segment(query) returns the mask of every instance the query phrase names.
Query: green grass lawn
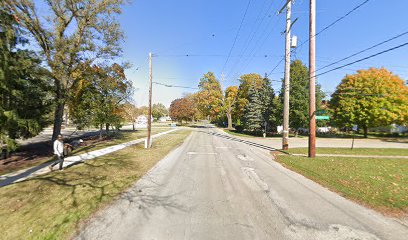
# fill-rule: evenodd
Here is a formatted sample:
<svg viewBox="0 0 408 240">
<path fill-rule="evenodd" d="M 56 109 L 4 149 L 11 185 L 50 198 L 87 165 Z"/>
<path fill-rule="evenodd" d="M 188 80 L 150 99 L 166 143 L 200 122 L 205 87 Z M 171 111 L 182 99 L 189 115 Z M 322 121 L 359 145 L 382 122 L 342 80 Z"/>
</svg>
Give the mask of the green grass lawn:
<svg viewBox="0 0 408 240">
<path fill-rule="evenodd" d="M 400 216 L 408 214 L 408 159 L 376 159 L 343 157 L 317 157 L 313 160 L 306 157 L 297 156 L 279 155 L 276 160 L 288 168 L 297 172 L 348 198 L 387 214 Z"/>
<path fill-rule="evenodd" d="M 316 148 L 317 154 L 330 154 L 353 155 L 368 155 L 391 156 L 408 156 L 408 148 L 401 149 L 401 148 L 396 149 L 386 148 L 356 148 L 352 150 L 349 148 Z M 308 154 L 308 148 L 293 148 L 288 150 L 289 153 L 296 154 Z"/>
<path fill-rule="evenodd" d="M 144 149 L 142 143 L 86 162 L 66 169 L 62 172 L 57 171 L 8 186 L 0 188 L 0 200 L 1 204 L 0 213 L 0 239 L 70 239 L 85 220 L 91 217 L 94 212 L 110 203 L 121 193 L 128 188 L 174 148 L 182 143 L 191 131 L 187 130 L 180 130 L 157 138 L 153 143 L 153 149 Z"/>
<path fill-rule="evenodd" d="M 147 130 L 139 130 L 135 131 L 120 131 L 114 134 L 110 140 L 106 141 L 99 142 L 88 146 L 81 147 L 77 149 L 72 152 L 72 155 L 79 155 L 79 154 L 104 148 L 119 144 L 138 139 L 147 137 Z M 152 128 L 151 134 L 153 135 L 162 132 L 164 132 L 172 129 L 170 128 Z"/>
<path fill-rule="evenodd" d="M 144 138 L 147 136 L 147 130 L 139 130 L 135 131 L 120 131 L 111 135 L 111 138 L 107 140 L 91 144 L 79 148 L 73 151 L 70 156 L 78 155 L 83 153 L 100 149 L 122 143 L 130 141 L 137 139 Z M 42 157 L 41 159 L 34 161 L 26 161 L 22 164 L 16 165 L 11 164 L 7 167 L 0 169 L 0 175 L 11 173 L 19 170 L 28 168 L 33 167 L 45 162 L 53 161 L 55 157 L 52 156 L 48 157 Z M 152 135 L 162 132 L 170 130 L 172 128 L 152 128 Z"/>
</svg>

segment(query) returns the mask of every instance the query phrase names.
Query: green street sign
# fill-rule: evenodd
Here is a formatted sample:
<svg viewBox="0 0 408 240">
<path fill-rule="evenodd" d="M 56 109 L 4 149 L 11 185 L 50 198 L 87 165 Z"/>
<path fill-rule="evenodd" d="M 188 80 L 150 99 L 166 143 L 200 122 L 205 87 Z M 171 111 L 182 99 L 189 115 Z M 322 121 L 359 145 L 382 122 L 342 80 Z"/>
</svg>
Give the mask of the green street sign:
<svg viewBox="0 0 408 240">
<path fill-rule="evenodd" d="M 331 118 L 328 116 L 316 116 L 316 120 L 328 120 Z"/>
<path fill-rule="evenodd" d="M 318 110 L 314 113 L 317 115 L 315 116 L 320 115 L 326 114 L 327 110 Z"/>
</svg>

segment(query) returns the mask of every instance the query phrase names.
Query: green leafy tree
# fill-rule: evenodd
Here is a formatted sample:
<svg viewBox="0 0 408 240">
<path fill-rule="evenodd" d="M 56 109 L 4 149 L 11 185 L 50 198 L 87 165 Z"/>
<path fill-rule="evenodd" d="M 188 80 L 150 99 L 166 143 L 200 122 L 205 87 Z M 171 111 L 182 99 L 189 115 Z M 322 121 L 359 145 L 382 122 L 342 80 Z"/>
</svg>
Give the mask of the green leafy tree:
<svg viewBox="0 0 408 240">
<path fill-rule="evenodd" d="M 3 0 L 2 3 L 19 21 L 20 26 L 27 30 L 39 48 L 49 70 L 49 76 L 53 79 L 55 104 L 54 120 L 53 139 L 60 133 L 65 104 L 66 104 L 72 88 L 78 80 L 74 75 L 83 64 L 90 65 L 105 58 L 109 60 L 121 54 L 120 42 L 123 38 L 116 15 L 121 13 L 121 6 L 124 0 L 95 0 L 91 1 L 85 0 L 54 0 L 50 1 L 46 0 Z M 42 5 L 40 10 L 36 4 Z"/>
<path fill-rule="evenodd" d="M 139 110 L 135 105 L 128 102 L 125 102 L 119 106 L 120 111 L 119 109 L 121 115 L 124 120 L 132 123 L 133 130 L 135 130 L 135 123 L 137 119 L 137 117 L 141 115 Z"/>
<path fill-rule="evenodd" d="M 300 128 L 308 128 L 309 122 L 309 115 L 308 111 L 309 107 L 309 70 L 300 60 L 296 60 L 291 63 L 290 77 L 290 81 L 289 116 L 289 126 L 296 131 Z M 319 109 L 321 101 L 324 97 L 324 93 L 322 92 L 319 84 L 316 84 L 316 109 Z M 278 106 L 278 109 L 281 109 L 279 118 L 283 120 L 283 109 L 284 87 L 282 82 L 282 88 L 279 97 L 281 106 Z"/>
<path fill-rule="evenodd" d="M 368 128 L 374 127 L 385 126 L 389 125 L 393 123 L 408 126 L 408 88 L 402 79 L 384 68 L 379 69 L 373 68 L 366 70 L 360 70 L 355 74 L 346 76 L 338 86 L 332 96 L 330 103 L 330 107 L 333 112 L 333 121 L 339 126 L 346 127 L 350 127 L 356 123 L 364 132 L 366 138 L 368 133 Z"/>
<path fill-rule="evenodd" d="M 272 88 L 270 80 L 269 80 L 266 75 L 262 80 L 262 84 L 260 88 L 258 89 L 259 95 L 262 118 L 263 124 L 267 123 L 267 130 L 269 129 L 270 130 L 274 127 L 276 127 L 276 116 L 277 108 L 275 105 L 275 94 L 273 88 Z"/>
<path fill-rule="evenodd" d="M 238 120 L 240 120 L 244 114 L 245 108 L 249 101 L 249 90 L 253 85 L 257 89 L 261 88 L 263 83 L 263 79 L 261 75 L 254 73 L 250 73 L 252 74 L 245 74 L 240 77 L 240 83 L 238 91 L 237 101 L 234 112 Z"/>
<path fill-rule="evenodd" d="M 153 117 L 157 119 L 161 117 L 163 117 L 168 115 L 168 109 L 161 103 L 156 103 L 158 104 L 153 104 L 152 109 L 152 113 Z"/>
<path fill-rule="evenodd" d="M 245 107 L 244 114 L 242 120 L 244 127 L 247 131 L 254 132 L 258 131 L 261 129 L 263 121 L 262 111 L 262 107 L 261 98 L 256 85 L 254 84 L 248 88 L 248 98 L 249 100 Z"/>
<path fill-rule="evenodd" d="M 227 117 L 228 123 L 228 129 L 232 129 L 233 116 L 232 116 L 235 105 L 237 101 L 238 93 L 238 87 L 236 86 L 230 86 L 225 90 L 224 105 L 225 113 Z"/>
<path fill-rule="evenodd" d="M 46 70 L 41 65 L 41 61 L 33 51 L 18 48 L 27 43 L 27 40 L 21 37 L 20 31 L 16 18 L 8 12 L 0 8 L 0 145 L 6 144 L 9 150 L 14 150 L 16 146 L 14 139 L 19 138 L 26 138 L 36 136 L 48 123 L 48 114 L 50 110 L 51 103 L 50 98 L 51 85 Z"/>
<path fill-rule="evenodd" d="M 223 95 L 220 83 L 212 72 L 208 72 L 200 79 L 199 86 L 199 91 L 197 94 L 197 106 L 201 113 L 205 116 L 209 116 L 213 120 L 214 120 L 220 117 L 223 109 Z"/>
<path fill-rule="evenodd" d="M 132 92 L 132 85 L 130 81 L 126 79 L 123 67 L 117 64 L 113 64 L 109 66 L 100 67 L 96 66 L 90 67 L 86 73 L 86 78 L 83 79 L 84 83 L 80 85 L 82 89 L 79 91 L 73 91 L 80 93 L 71 102 L 75 103 L 70 107 L 71 115 L 74 119 L 75 123 L 81 126 L 92 125 L 99 126 L 101 129 L 105 125 L 107 132 L 110 126 L 114 126 L 118 128 L 123 120 L 121 112 L 121 104 L 122 104 L 128 101 Z"/>
</svg>

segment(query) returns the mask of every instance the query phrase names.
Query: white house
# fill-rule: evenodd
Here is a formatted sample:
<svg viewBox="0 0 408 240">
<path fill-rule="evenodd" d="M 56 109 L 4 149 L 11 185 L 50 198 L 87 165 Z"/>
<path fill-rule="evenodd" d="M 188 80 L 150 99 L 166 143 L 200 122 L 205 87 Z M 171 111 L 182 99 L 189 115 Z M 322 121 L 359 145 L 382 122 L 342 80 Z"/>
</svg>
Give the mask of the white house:
<svg viewBox="0 0 408 240">
<path fill-rule="evenodd" d="M 147 116 L 143 115 L 141 115 L 137 117 L 136 122 L 138 124 L 147 124 L 148 120 Z M 153 117 L 151 117 L 151 121 L 153 122 Z"/>
<path fill-rule="evenodd" d="M 161 117 L 159 118 L 159 122 L 165 122 L 172 121 L 172 119 L 168 116 L 164 116 L 166 117 Z"/>
</svg>

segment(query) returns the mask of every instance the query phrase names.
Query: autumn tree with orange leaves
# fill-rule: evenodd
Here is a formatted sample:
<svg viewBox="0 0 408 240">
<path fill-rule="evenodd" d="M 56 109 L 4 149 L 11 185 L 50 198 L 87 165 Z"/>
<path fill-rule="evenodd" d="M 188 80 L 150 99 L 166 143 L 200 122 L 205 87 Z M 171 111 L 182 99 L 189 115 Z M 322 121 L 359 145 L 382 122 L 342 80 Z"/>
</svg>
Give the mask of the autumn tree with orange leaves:
<svg viewBox="0 0 408 240">
<path fill-rule="evenodd" d="M 183 122 L 181 121 L 194 121 L 197 115 L 196 103 L 195 102 L 194 95 L 189 95 L 182 98 L 176 99 L 171 103 L 169 111 L 169 114 L 172 119 L 181 123 Z"/>
<path fill-rule="evenodd" d="M 379 69 L 375 68 L 371 68 L 367 70 L 360 70 L 355 74 L 346 76 L 338 86 L 333 94 L 330 102 L 330 106 L 333 111 L 333 121 L 339 126 L 350 127 L 356 123 L 364 132 L 364 136 L 367 137 L 369 128 L 389 125 L 393 123 L 401 125 L 408 125 L 408 88 L 400 77 L 396 75 L 384 68 Z"/>
</svg>

